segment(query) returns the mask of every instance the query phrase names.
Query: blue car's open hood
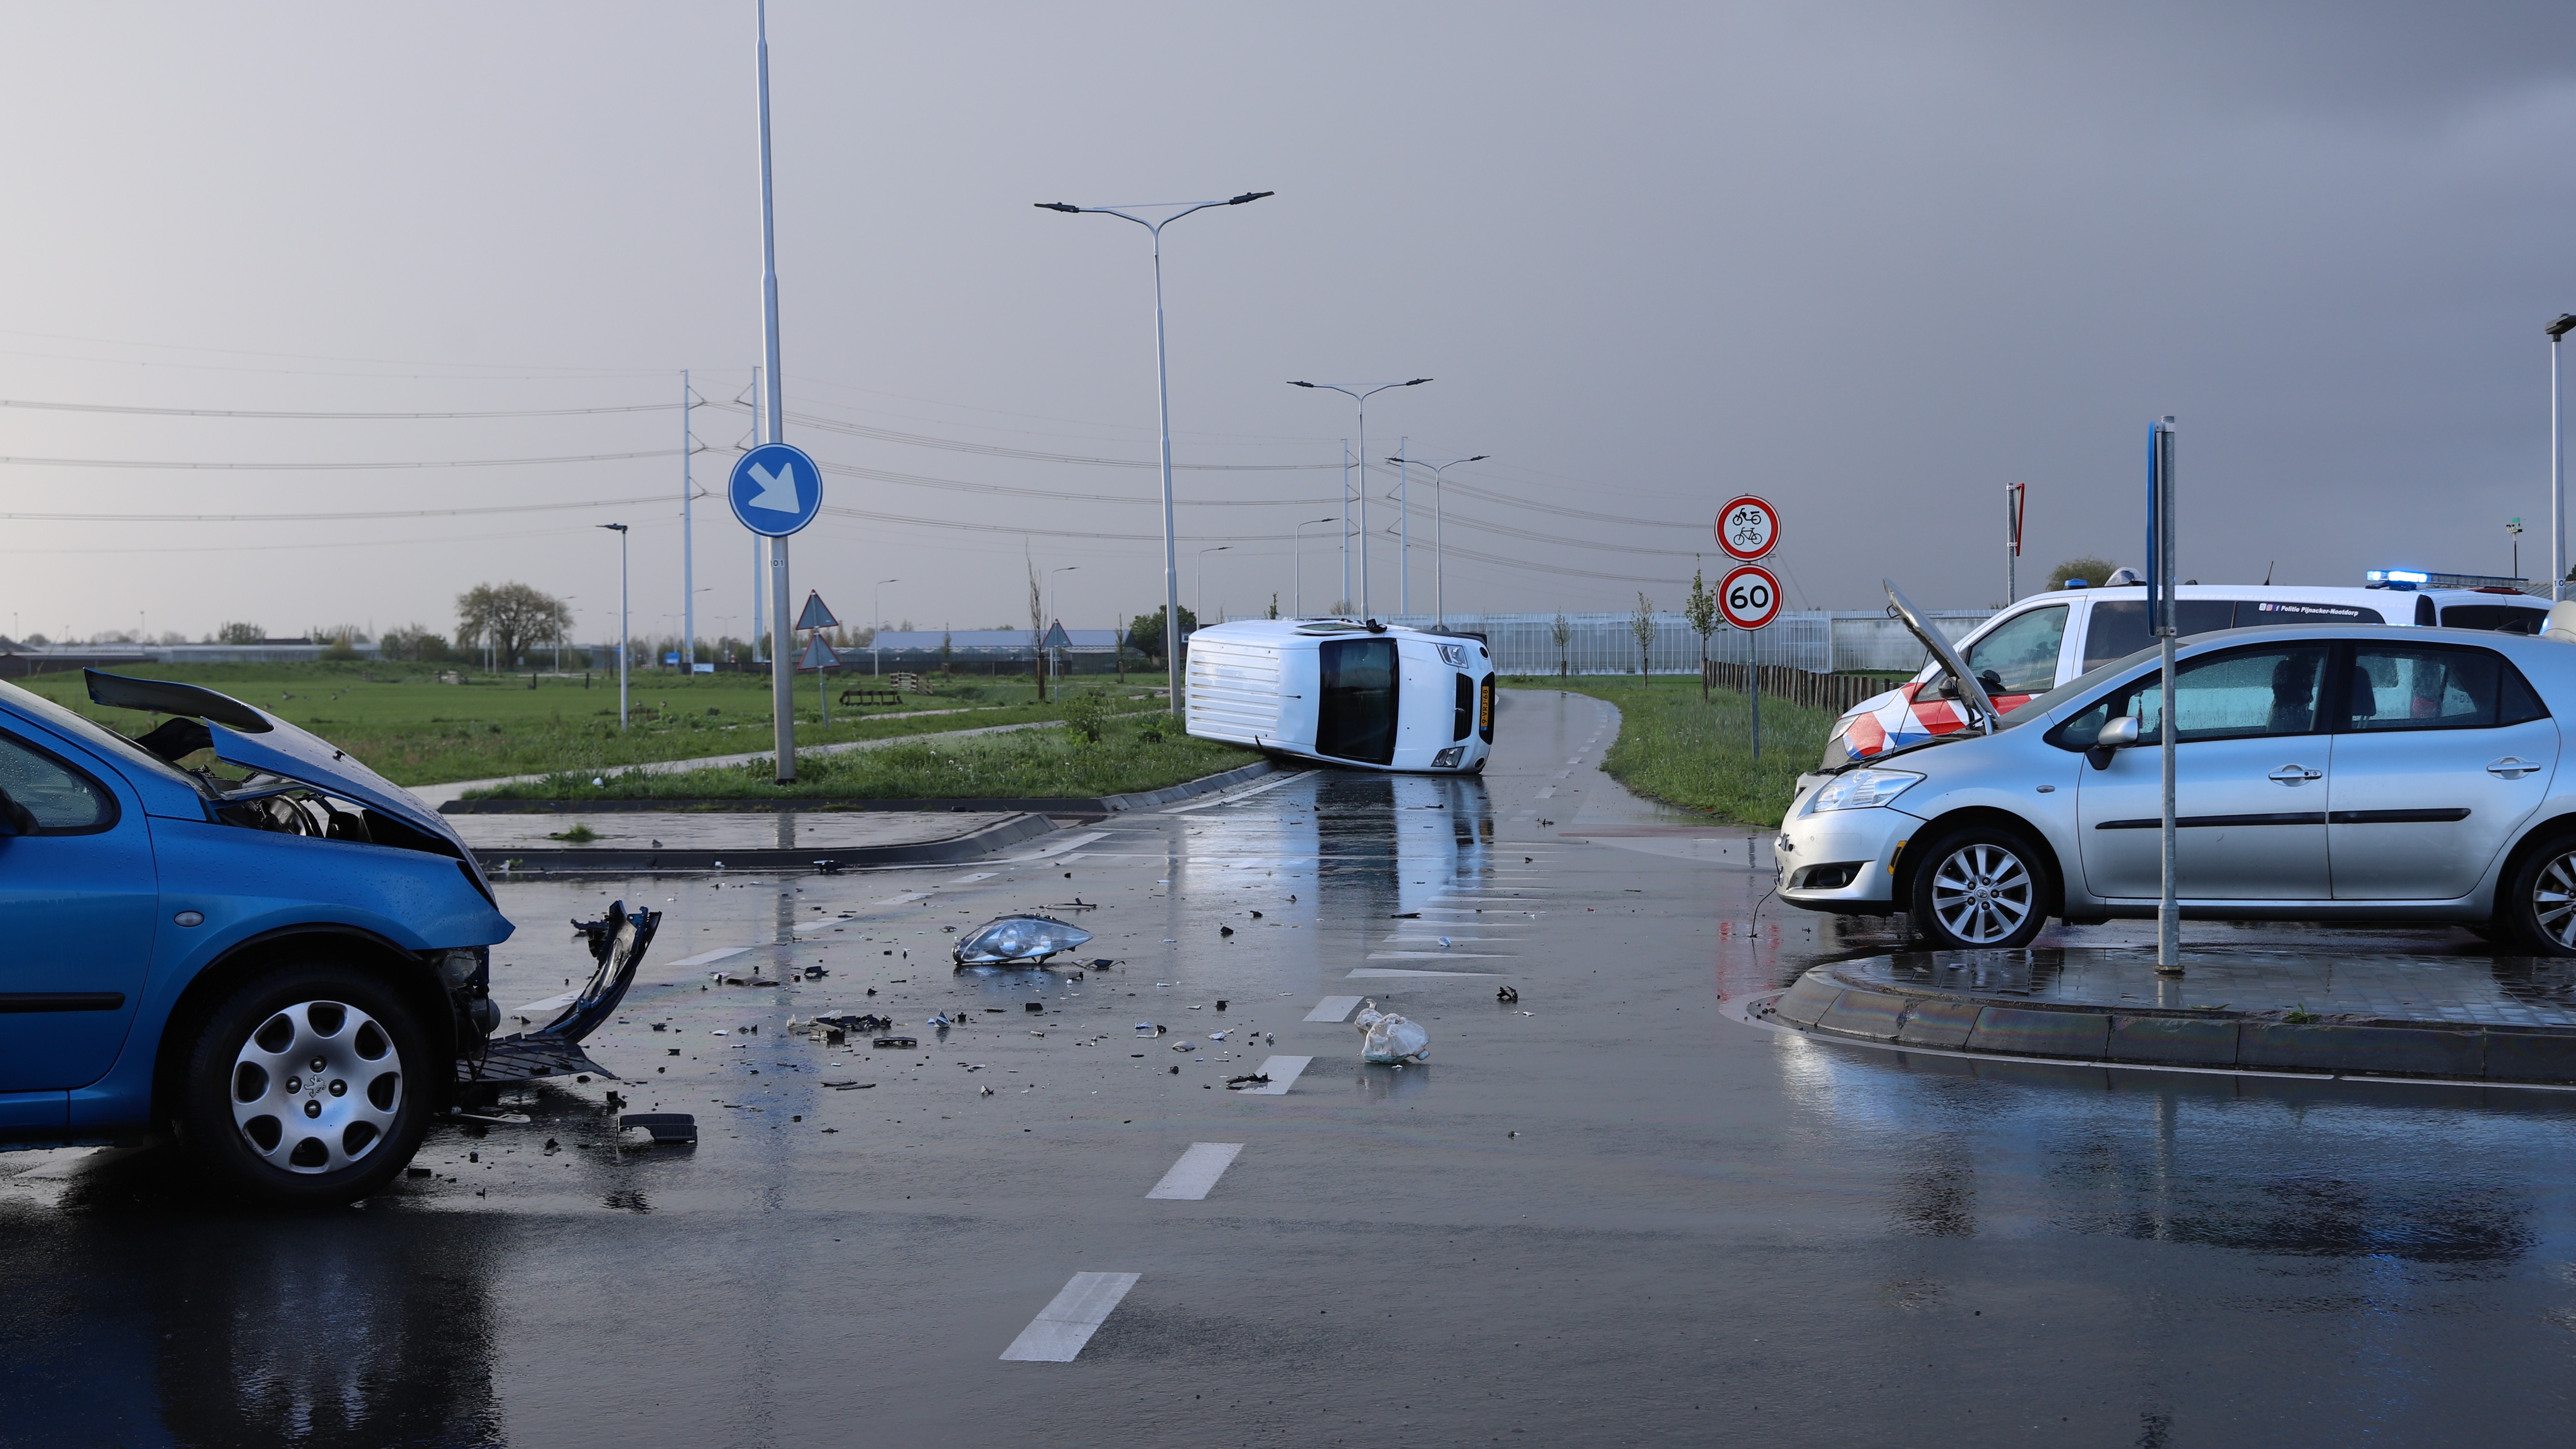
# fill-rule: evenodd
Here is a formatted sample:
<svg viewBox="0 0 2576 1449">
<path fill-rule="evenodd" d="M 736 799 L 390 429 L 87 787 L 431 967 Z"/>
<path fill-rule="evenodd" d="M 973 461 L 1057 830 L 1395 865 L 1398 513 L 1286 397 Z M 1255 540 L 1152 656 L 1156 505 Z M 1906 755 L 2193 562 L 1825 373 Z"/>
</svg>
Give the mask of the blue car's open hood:
<svg viewBox="0 0 2576 1449">
<path fill-rule="evenodd" d="M 283 720 L 268 715 L 271 729 L 254 737 L 208 721 L 215 754 L 225 762 L 292 779 L 349 798 L 463 846 L 461 839 L 443 818 L 417 798 L 326 741 Z"/>
<path fill-rule="evenodd" d="M 199 686 L 85 672 L 93 701 L 104 704 L 195 717 L 205 722 L 215 754 L 224 762 L 288 778 L 353 800 L 455 844 L 460 858 L 471 860 L 471 851 L 446 821 L 417 798 L 321 738 L 255 706 Z"/>
</svg>

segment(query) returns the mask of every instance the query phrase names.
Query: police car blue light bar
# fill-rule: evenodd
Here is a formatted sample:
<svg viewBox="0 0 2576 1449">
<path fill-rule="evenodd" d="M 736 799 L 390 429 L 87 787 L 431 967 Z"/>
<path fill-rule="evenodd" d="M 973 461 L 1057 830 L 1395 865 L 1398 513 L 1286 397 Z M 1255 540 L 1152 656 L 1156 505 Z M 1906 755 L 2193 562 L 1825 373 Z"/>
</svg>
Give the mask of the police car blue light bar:
<svg viewBox="0 0 2576 1449">
<path fill-rule="evenodd" d="M 2365 582 L 2372 587 L 2418 587 L 2475 589 L 2479 588 L 2520 590 L 2530 582 L 2525 578 L 2475 575 L 2416 570 L 2388 569 L 2365 571 Z"/>
</svg>

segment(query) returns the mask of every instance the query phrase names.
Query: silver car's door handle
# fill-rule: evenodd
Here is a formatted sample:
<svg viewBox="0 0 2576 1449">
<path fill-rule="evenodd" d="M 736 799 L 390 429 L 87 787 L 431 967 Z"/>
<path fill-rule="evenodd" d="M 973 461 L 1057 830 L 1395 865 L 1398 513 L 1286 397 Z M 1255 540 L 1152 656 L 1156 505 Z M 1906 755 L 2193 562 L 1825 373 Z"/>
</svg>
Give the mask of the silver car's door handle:
<svg viewBox="0 0 2576 1449">
<path fill-rule="evenodd" d="M 2268 778 L 2284 784 L 2297 784 L 2322 778 L 2323 772 L 2297 764 L 2287 764 L 2270 773 Z"/>
<path fill-rule="evenodd" d="M 2526 761 L 2514 756 L 2507 756 L 2491 763 L 2486 768 L 2488 772 L 2509 780 L 2517 780 L 2525 775 L 2539 770 L 2543 766 L 2538 762 Z"/>
</svg>

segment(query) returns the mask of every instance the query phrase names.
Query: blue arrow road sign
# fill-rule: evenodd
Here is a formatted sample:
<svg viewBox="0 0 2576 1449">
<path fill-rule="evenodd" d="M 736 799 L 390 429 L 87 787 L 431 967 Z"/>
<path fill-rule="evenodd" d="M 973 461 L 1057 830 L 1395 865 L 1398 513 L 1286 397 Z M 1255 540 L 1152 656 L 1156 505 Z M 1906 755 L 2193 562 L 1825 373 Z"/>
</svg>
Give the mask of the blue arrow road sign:
<svg viewBox="0 0 2576 1449">
<path fill-rule="evenodd" d="M 733 513 L 748 530 L 764 536 L 782 537 L 794 534 L 812 522 L 823 502 L 819 468 L 805 452 L 791 445 L 772 443 L 753 448 L 737 461 L 730 475 L 728 493 Z"/>
</svg>

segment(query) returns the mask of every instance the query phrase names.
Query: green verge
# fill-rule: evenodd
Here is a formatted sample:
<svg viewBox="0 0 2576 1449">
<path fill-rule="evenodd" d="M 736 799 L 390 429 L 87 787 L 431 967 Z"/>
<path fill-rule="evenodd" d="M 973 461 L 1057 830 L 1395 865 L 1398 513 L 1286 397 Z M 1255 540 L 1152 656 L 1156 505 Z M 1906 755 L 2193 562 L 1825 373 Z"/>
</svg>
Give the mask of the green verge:
<svg viewBox="0 0 2576 1449">
<path fill-rule="evenodd" d="M 627 771 L 609 775 L 596 787 L 589 772 L 557 773 L 540 781 L 472 792 L 469 798 L 603 800 L 821 798 L 872 799 L 965 798 L 1089 798 L 1163 788 L 1253 763 L 1262 757 L 1255 752 L 1183 735 L 1170 723 L 1149 730 L 1154 721 L 1110 720 L 1095 743 L 1061 727 L 931 740 L 798 759 L 798 779 L 786 786 L 777 785 L 770 757 L 745 766 L 660 774 Z"/>
<path fill-rule="evenodd" d="M 1506 687 L 1557 688 L 1606 700 L 1621 709 L 1622 730 L 1602 764 L 1606 772 L 1639 795 L 1729 821 L 1772 827 L 1778 824 L 1794 794 L 1796 776 L 1815 768 L 1836 715 L 1766 697 L 1761 704 L 1762 752 L 1758 762 L 1752 758 L 1750 703 L 1741 691 L 1713 691 L 1705 704 L 1696 677 L 1579 676 L 1561 680 L 1538 677 L 1506 677 Z"/>
<path fill-rule="evenodd" d="M 598 773 L 632 764 L 766 750 L 774 737 L 767 676 L 639 673 L 630 685 L 630 727 L 619 731 L 614 674 L 560 678 L 466 673 L 462 685 L 441 684 L 437 666 L 325 662 L 301 665 L 146 665 L 116 672 L 204 685 L 258 706 L 328 739 L 389 779 L 407 786 L 555 771 Z M 941 683 L 939 695 L 907 699 L 899 709 L 832 709 L 831 725 L 822 724 L 814 680 L 800 680 L 795 707 L 800 746 L 904 736 L 1064 717 L 1061 699 L 1039 704 L 1027 679 L 965 679 Z M 130 735 L 150 729 L 153 716 L 89 704 L 78 672 L 10 681 Z M 1073 686 L 1115 711 L 1154 712 L 1162 705 L 1142 687 L 1086 679 Z M 835 677 L 828 686 L 836 702 L 841 689 L 869 687 L 874 681 L 860 675 Z"/>
</svg>

